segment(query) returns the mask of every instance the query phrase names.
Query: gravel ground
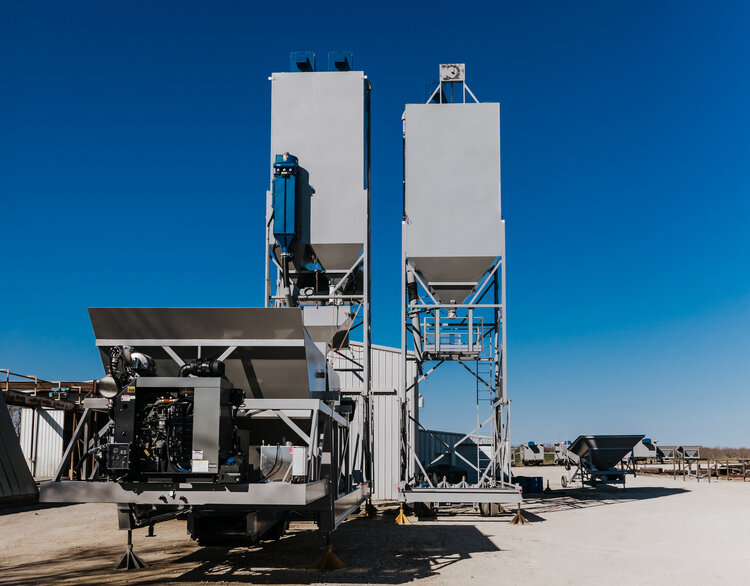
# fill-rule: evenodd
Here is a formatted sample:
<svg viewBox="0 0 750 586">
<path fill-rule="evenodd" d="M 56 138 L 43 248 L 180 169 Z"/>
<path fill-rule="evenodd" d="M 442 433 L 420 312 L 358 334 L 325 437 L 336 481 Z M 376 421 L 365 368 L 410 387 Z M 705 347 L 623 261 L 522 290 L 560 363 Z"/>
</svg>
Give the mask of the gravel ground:
<svg viewBox="0 0 750 586">
<path fill-rule="evenodd" d="M 334 552 L 349 565 L 346 569 L 324 572 L 308 569 L 322 552 L 322 538 L 306 524 L 295 524 L 283 539 L 250 548 L 201 548 L 188 539 L 183 520 L 156 525 L 156 537 L 147 538 L 145 529 L 134 532 L 134 549 L 150 566 L 146 569 L 128 572 L 111 570 L 124 549 L 125 533 L 117 530 L 115 506 L 94 504 L 58 507 L 0 510 L 0 584 L 199 584 L 254 583 L 304 584 L 329 583 L 352 584 L 376 583 L 399 584 L 417 581 L 436 583 L 476 582 L 523 584 L 651 584 L 746 583 L 750 578 L 750 556 L 746 555 L 750 537 L 750 482 L 721 480 L 710 483 L 651 476 L 628 479 L 628 488 L 560 488 L 561 468 L 522 468 L 523 475 L 545 475 L 553 492 L 527 499 L 523 509 L 531 523 L 523 526 L 509 526 L 510 513 L 491 520 L 457 508 L 446 508 L 436 520 L 412 518 L 413 524 L 399 527 L 392 522 L 398 509 L 392 504 L 381 504 L 377 518 L 353 517 L 334 534 Z"/>
</svg>

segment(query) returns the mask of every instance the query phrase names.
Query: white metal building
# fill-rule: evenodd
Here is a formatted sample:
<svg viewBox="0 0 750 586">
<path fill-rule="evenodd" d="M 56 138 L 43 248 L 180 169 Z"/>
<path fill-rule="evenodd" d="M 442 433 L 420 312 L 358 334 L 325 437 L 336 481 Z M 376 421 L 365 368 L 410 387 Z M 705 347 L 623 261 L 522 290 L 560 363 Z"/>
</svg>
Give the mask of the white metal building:
<svg viewBox="0 0 750 586">
<path fill-rule="evenodd" d="M 61 410 L 50 410 L 42 408 L 23 408 L 21 412 L 20 441 L 25 460 L 35 480 L 42 480 L 51 479 L 54 475 L 62 457 L 64 447 L 63 442 L 65 412 Z"/>
<path fill-rule="evenodd" d="M 371 364 L 373 400 L 374 458 L 374 488 L 373 499 L 378 500 L 393 499 L 397 498 L 399 478 L 400 447 L 399 426 L 399 403 L 398 392 L 400 361 L 400 349 L 376 345 L 372 345 Z M 333 365 L 339 373 L 342 394 L 357 394 L 361 392 L 362 382 L 356 370 L 356 364 L 361 364 L 362 350 L 361 343 L 351 342 L 349 348 L 341 350 Z M 416 362 L 410 361 L 408 377 L 412 381 L 416 376 Z M 410 413 L 414 412 L 413 406 L 408 405 Z"/>
</svg>

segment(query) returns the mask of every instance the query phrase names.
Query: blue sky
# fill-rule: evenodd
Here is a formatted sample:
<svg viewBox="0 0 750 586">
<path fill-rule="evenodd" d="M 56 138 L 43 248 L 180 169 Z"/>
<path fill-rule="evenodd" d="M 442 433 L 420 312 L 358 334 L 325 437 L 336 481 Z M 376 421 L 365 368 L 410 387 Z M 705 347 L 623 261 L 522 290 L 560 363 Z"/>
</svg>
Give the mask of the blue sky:
<svg viewBox="0 0 750 586">
<path fill-rule="evenodd" d="M 399 344 L 399 225 L 401 210 L 401 115 L 404 103 L 420 101 L 440 62 L 466 62 L 468 84 L 481 101 L 501 101 L 503 212 L 507 223 L 509 368 L 513 441 L 549 441 L 591 432 L 642 432 L 667 444 L 750 445 L 744 415 L 750 406 L 750 75 L 750 46 L 746 31 L 750 5 L 740 2 L 534 2 L 472 4 L 400 3 L 371 5 L 223 2 L 45 2 L 3 3 L 0 13 L 0 197 L 2 201 L 0 320 L 0 366 L 49 378 L 92 378 L 101 374 L 86 310 L 88 306 L 249 306 L 262 304 L 262 229 L 269 156 L 270 72 L 287 70 L 291 50 L 350 50 L 373 83 L 372 198 L 374 338 L 380 344 Z M 475 419 L 470 398 L 464 410 L 449 405 L 456 384 L 471 380 L 443 375 L 426 388 L 425 422 L 438 429 L 466 430 Z"/>
</svg>

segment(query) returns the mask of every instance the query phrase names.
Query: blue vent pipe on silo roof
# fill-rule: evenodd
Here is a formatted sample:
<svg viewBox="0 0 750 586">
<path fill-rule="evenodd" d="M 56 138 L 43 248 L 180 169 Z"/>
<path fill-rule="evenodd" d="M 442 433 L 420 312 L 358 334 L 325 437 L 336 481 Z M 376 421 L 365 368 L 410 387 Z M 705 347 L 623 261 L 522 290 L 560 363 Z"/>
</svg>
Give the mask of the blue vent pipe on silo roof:
<svg viewBox="0 0 750 586">
<path fill-rule="evenodd" d="M 290 53 L 290 72 L 313 72 L 317 71 L 316 62 L 316 54 L 311 51 L 296 51 Z M 351 71 L 353 68 L 353 53 L 350 51 L 330 51 L 328 54 L 328 71 Z"/>
<path fill-rule="evenodd" d="M 310 51 L 296 51 L 290 53 L 290 72 L 312 72 L 316 71 L 316 56 L 314 52 Z"/>
<path fill-rule="evenodd" d="M 353 67 L 353 54 L 349 51 L 330 51 L 328 54 L 328 71 L 351 71 Z"/>
<path fill-rule="evenodd" d="M 272 200 L 272 207 L 274 216 L 273 229 L 273 234 L 282 251 L 282 256 L 289 256 L 291 245 L 296 237 L 297 185 L 296 179 L 298 168 L 298 158 L 288 153 L 275 155 L 275 161 L 273 165 Z"/>
</svg>

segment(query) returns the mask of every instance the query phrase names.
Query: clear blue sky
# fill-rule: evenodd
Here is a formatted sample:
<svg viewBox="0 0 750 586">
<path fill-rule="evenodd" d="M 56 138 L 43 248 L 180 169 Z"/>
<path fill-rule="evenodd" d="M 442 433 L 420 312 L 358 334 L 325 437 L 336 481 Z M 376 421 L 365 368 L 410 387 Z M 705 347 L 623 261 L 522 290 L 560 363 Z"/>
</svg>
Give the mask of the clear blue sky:
<svg viewBox="0 0 750 586">
<path fill-rule="evenodd" d="M 440 62 L 466 62 L 469 85 L 481 101 L 501 101 L 502 131 L 503 211 L 508 227 L 509 384 L 513 403 L 513 441 L 546 441 L 594 432 L 641 432 L 665 442 L 750 446 L 746 417 L 750 404 L 750 81 L 749 3 L 565 1 L 480 4 L 400 3 L 102 2 L 4 2 L 0 8 L 0 173 L 1 219 L 0 366 L 55 379 L 99 377 L 101 371 L 87 314 L 88 306 L 249 306 L 262 304 L 264 194 L 268 185 L 270 89 L 267 75 L 287 68 L 290 50 L 351 50 L 373 83 L 372 220 L 375 342 L 397 346 L 401 194 L 401 114 L 405 102 L 423 101 L 424 83 L 435 79 Z M 437 429 L 466 430 L 474 420 L 473 410 L 455 411 L 444 400 L 456 382 L 448 376 L 427 398 L 424 420 Z"/>
</svg>

